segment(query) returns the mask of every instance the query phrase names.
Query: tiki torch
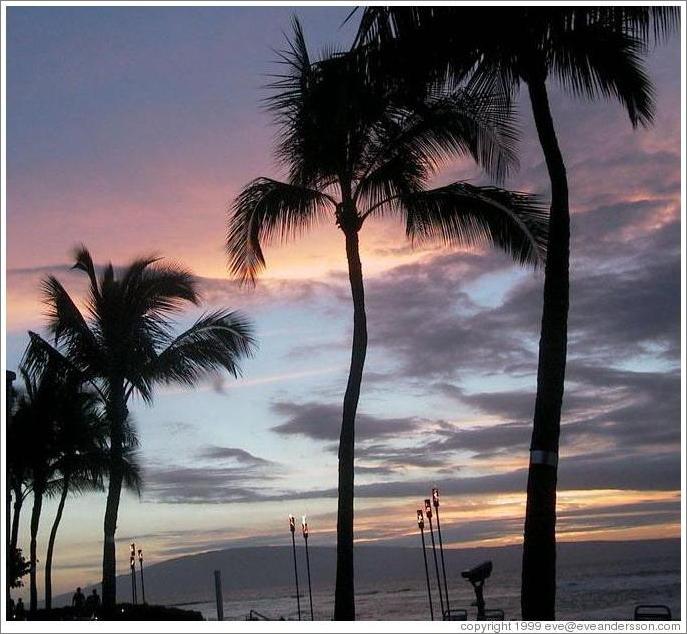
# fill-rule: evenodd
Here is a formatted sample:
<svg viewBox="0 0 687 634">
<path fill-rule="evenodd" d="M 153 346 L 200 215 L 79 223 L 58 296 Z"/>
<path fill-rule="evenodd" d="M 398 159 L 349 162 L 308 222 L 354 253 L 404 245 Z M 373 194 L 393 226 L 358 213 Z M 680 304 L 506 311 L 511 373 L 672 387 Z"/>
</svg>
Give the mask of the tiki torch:
<svg viewBox="0 0 687 634">
<path fill-rule="evenodd" d="M 417 509 L 417 521 L 421 536 L 422 547 L 426 579 L 430 612 L 432 622 L 434 619 L 433 606 L 432 602 L 430 578 L 429 576 L 425 542 L 424 533 L 424 521 L 422 509 Z"/>
<path fill-rule="evenodd" d="M 295 520 L 294 516 L 290 514 L 289 517 L 289 526 L 292 537 L 292 543 L 294 563 L 295 581 L 296 587 L 296 591 L 298 614 L 298 619 L 300 622 L 301 618 L 300 598 L 299 591 L 298 574 L 295 541 Z"/>
<path fill-rule="evenodd" d="M 140 573 L 141 584 L 142 592 L 142 603 L 144 604 L 146 603 L 145 598 L 144 577 L 143 570 L 143 558 L 142 549 L 138 549 L 138 557 Z"/>
<path fill-rule="evenodd" d="M 432 545 L 433 555 L 437 580 L 441 611 L 442 613 L 442 620 L 444 615 L 444 603 L 439 570 L 432 522 L 432 507 L 430 499 L 425 499 L 424 503 L 425 509 L 425 514 L 428 520 Z"/>
<path fill-rule="evenodd" d="M 132 583 L 132 604 L 137 605 L 137 594 L 135 574 L 135 543 L 132 542 L 130 546 L 130 567 Z"/>
<path fill-rule="evenodd" d="M 432 490 L 432 501 L 436 517 L 437 529 L 439 539 L 444 587 L 444 593 L 446 604 L 446 610 L 449 616 L 450 621 L 450 607 L 447 583 L 447 577 L 445 567 L 442 536 L 440 526 L 439 508 L 440 504 L 439 499 L 439 489 L 435 487 Z"/>
<path fill-rule="evenodd" d="M 309 596 L 311 617 L 311 621 L 314 621 L 313 605 L 312 601 L 311 582 L 309 559 L 308 541 L 309 533 L 308 528 L 307 519 L 305 515 L 303 515 L 302 520 L 302 532 L 305 544 L 306 562 L 307 568 L 308 582 Z"/>
</svg>

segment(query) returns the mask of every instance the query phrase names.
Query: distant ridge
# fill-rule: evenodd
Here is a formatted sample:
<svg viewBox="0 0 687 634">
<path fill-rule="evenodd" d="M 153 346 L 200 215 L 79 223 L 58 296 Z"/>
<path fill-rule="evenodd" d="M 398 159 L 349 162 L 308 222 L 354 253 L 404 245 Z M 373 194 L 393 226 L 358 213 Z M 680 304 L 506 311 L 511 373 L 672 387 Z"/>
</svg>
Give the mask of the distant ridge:
<svg viewBox="0 0 687 634">
<path fill-rule="evenodd" d="M 285 546 L 263 547 L 230 548 L 175 558 L 145 568 L 146 599 L 149 603 L 170 604 L 188 604 L 213 600 L 213 570 L 220 569 L 225 597 L 244 591 L 291 586 L 293 579 L 293 563 L 291 547 Z M 567 565 L 588 563 L 601 564 L 621 561 L 667 557 L 675 559 L 676 567 L 680 566 L 680 539 L 675 539 L 613 542 L 604 541 L 586 542 L 562 542 L 558 544 L 559 572 L 564 575 Z M 355 552 L 356 580 L 361 584 L 376 581 L 423 578 L 421 548 L 392 546 L 358 545 Z M 458 578 L 461 571 L 486 559 L 493 560 L 495 577 L 501 571 L 515 571 L 520 567 L 521 546 L 510 546 L 445 550 L 448 577 Z M 334 586 L 336 552 L 333 546 L 310 546 L 310 556 L 313 585 L 320 589 Z M 127 601 L 131 593 L 130 575 L 120 575 L 117 579 L 118 597 Z M 54 604 L 59 607 L 71 601 L 71 592 L 54 598 Z M 302 545 L 298 544 L 298 557 L 304 558 Z"/>
</svg>

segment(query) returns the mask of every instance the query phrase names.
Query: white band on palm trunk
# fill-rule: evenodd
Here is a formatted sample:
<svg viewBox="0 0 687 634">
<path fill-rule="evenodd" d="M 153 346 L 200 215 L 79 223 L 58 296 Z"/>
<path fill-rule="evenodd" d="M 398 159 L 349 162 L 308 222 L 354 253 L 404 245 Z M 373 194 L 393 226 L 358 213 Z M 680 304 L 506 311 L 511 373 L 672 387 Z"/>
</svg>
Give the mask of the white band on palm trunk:
<svg viewBox="0 0 687 634">
<path fill-rule="evenodd" d="M 530 450 L 530 464 L 540 464 L 549 466 L 553 467 L 557 467 L 558 463 L 558 456 L 557 452 L 548 451 L 540 450 Z"/>
</svg>

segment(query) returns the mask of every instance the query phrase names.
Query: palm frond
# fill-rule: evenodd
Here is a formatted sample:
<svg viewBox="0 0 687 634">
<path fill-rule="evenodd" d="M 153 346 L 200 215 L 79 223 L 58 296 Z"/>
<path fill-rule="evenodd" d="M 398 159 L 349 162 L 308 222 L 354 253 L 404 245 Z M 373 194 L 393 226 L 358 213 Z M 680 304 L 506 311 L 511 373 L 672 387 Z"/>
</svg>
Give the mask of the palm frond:
<svg viewBox="0 0 687 634">
<path fill-rule="evenodd" d="M 138 380 L 132 384 L 145 398 L 149 398 L 152 385 L 157 382 L 193 385 L 205 374 L 211 371 L 224 368 L 237 378 L 241 373 L 240 360 L 251 356 L 255 350 L 256 344 L 251 325 L 240 313 L 220 310 L 203 315 L 188 329 L 177 337 L 142 371 Z"/>
<path fill-rule="evenodd" d="M 548 210 L 536 196 L 492 187 L 476 187 L 460 181 L 437 189 L 419 192 L 398 201 L 399 205 L 405 213 L 407 235 L 416 242 L 439 240 L 448 244 L 464 246 L 496 246 L 508 253 L 519 263 L 536 265 L 544 262 L 548 227 Z"/>
<path fill-rule="evenodd" d="M 32 331 L 27 331 L 30 341 L 24 353 L 20 363 L 22 374 L 35 380 L 38 375 L 45 371 L 48 366 L 53 366 L 63 373 L 83 374 L 81 368 L 77 365 L 67 356 L 61 351 L 53 346 L 39 335 Z"/>
<path fill-rule="evenodd" d="M 140 496 L 144 484 L 140 462 L 140 457 L 135 448 L 127 448 L 123 454 L 121 460 L 121 464 L 123 468 L 123 483 L 126 488 Z"/>
<path fill-rule="evenodd" d="M 229 221 L 226 247 L 229 260 L 230 272 L 244 282 L 254 282 L 258 272 L 264 268 L 265 262 L 261 245 L 275 238 L 285 241 L 312 227 L 322 218 L 325 213 L 333 211 L 335 203 L 329 195 L 302 186 L 285 183 L 266 178 L 258 178 L 245 187 L 234 202 Z"/>
<path fill-rule="evenodd" d="M 653 120 L 654 106 L 654 90 L 642 59 L 643 47 L 642 41 L 626 34 L 612 31 L 596 25 L 590 27 L 566 30 L 559 34 L 556 45 L 551 51 L 551 70 L 565 88 L 574 95 L 592 99 L 603 98 L 616 98 L 625 108 L 633 126 L 650 124 Z"/>
<path fill-rule="evenodd" d="M 74 249 L 74 254 L 75 263 L 72 268 L 86 273 L 90 281 L 90 291 L 93 298 L 97 300 L 99 293 L 97 274 L 91 254 L 85 245 L 81 244 L 80 246 Z"/>
<path fill-rule="evenodd" d="M 367 173 L 358 188 L 364 191 L 376 182 L 382 182 L 389 172 L 387 163 L 391 162 L 398 167 L 398 158 L 416 167 L 401 168 L 418 174 L 431 175 L 447 160 L 460 156 L 470 156 L 496 179 L 500 179 L 517 166 L 516 146 L 517 134 L 512 122 L 510 103 L 503 95 L 472 93 L 460 88 L 447 95 L 428 98 L 413 108 L 392 109 L 376 127 L 362 164 L 368 163 Z"/>
<path fill-rule="evenodd" d="M 198 305 L 199 299 L 197 288 L 197 279 L 189 270 L 175 262 L 163 262 L 160 257 L 150 256 L 135 261 L 128 266 L 121 282 L 124 300 L 130 308 L 132 313 L 143 316 L 153 314 L 160 318 L 179 312 L 187 303 Z"/>
<path fill-rule="evenodd" d="M 56 345 L 63 345 L 66 356 L 79 366 L 83 367 L 87 365 L 94 366 L 100 364 L 99 343 L 96 338 L 96 334 L 92 332 L 86 320 L 62 284 L 53 276 L 49 276 L 41 282 L 41 290 L 48 320 L 48 330 L 53 336 Z"/>
<path fill-rule="evenodd" d="M 659 44 L 680 28 L 680 9 L 676 6 L 647 6 L 629 4 L 625 5 L 601 6 L 586 10 L 593 15 L 592 20 L 612 30 L 629 35 L 648 43 L 652 40 Z"/>
</svg>

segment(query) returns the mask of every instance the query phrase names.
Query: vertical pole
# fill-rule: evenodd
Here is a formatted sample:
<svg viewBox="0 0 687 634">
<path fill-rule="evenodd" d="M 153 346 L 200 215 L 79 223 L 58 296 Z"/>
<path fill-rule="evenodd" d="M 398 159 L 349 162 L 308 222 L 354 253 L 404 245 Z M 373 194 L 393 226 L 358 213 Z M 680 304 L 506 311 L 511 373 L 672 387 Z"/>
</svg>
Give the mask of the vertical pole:
<svg viewBox="0 0 687 634">
<path fill-rule="evenodd" d="M 439 500 L 439 491 L 436 487 L 432 489 L 432 499 L 436 517 L 438 538 L 439 536 L 440 552 L 442 569 L 444 586 L 444 593 L 446 605 L 446 610 L 448 614 L 448 618 L 450 621 L 450 607 L 445 566 L 442 537 L 440 525 L 439 508 L 440 505 Z"/>
<path fill-rule="evenodd" d="M 439 595 L 442 618 L 443 619 L 445 614 L 443 596 L 441 585 L 441 580 L 439 570 L 438 561 L 432 523 L 432 508 L 430 499 L 425 499 L 425 515 L 427 516 L 429 523 L 429 527 L 432 545 L 433 555 Z"/>
<path fill-rule="evenodd" d="M 142 594 L 142 603 L 146 605 L 145 592 L 144 584 L 143 563 L 143 558 L 142 551 L 140 548 L 138 551 L 138 555 L 140 570 L 140 574 Z"/>
<path fill-rule="evenodd" d="M 135 572 L 135 543 L 131 543 L 130 548 L 130 567 L 132 583 L 132 604 L 135 605 L 137 604 L 137 594 Z"/>
<path fill-rule="evenodd" d="M 309 599 L 310 603 L 311 621 L 314 621 L 314 617 L 312 597 L 311 586 L 311 581 L 309 559 L 308 541 L 309 533 L 307 521 L 305 514 L 302 519 L 302 531 L 305 543 L 306 560 L 308 581 Z"/>
<path fill-rule="evenodd" d="M 223 621 L 223 600 L 222 593 L 221 570 L 215 570 L 214 573 L 215 589 L 216 601 L 217 617 L 218 621 Z"/>
<path fill-rule="evenodd" d="M 300 622 L 301 618 L 300 598 L 299 589 L 298 575 L 296 554 L 295 539 L 295 519 L 293 515 L 289 515 L 289 522 L 290 530 L 292 538 L 292 542 L 294 565 L 296 592 L 298 615 L 298 619 Z"/>
<path fill-rule="evenodd" d="M 429 604 L 431 620 L 434 620 L 433 606 L 432 602 L 430 578 L 429 575 L 424 534 L 424 526 L 423 511 L 419 508 L 417 511 L 417 520 L 421 536 L 422 548 L 428 595 Z"/>
</svg>

